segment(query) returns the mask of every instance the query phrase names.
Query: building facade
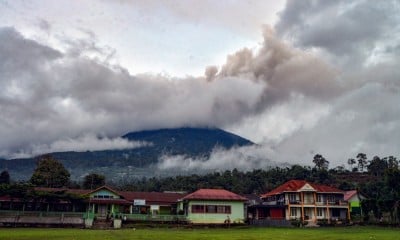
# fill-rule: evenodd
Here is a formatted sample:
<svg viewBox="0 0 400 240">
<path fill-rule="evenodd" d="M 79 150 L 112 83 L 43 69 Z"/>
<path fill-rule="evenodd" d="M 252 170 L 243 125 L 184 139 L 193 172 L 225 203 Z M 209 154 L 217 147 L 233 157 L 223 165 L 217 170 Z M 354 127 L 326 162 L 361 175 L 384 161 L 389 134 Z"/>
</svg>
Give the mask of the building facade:
<svg viewBox="0 0 400 240">
<path fill-rule="evenodd" d="M 218 224 L 243 223 L 245 219 L 245 207 L 244 203 L 248 200 L 246 198 L 226 190 L 220 189 L 201 189 L 186 196 L 179 201 L 179 210 L 183 212 L 186 217 L 191 223 L 198 224 Z"/>
<path fill-rule="evenodd" d="M 310 183 L 303 180 L 291 180 L 263 195 L 261 197 L 264 201 L 261 208 L 257 209 L 256 216 L 272 219 L 298 220 L 316 223 L 320 221 L 325 221 L 329 222 L 334 221 L 346 221 L 350 219 L 348 202 L 344 200 L 344 192 L 336 188 L 324 185 Z"/>
</svg>

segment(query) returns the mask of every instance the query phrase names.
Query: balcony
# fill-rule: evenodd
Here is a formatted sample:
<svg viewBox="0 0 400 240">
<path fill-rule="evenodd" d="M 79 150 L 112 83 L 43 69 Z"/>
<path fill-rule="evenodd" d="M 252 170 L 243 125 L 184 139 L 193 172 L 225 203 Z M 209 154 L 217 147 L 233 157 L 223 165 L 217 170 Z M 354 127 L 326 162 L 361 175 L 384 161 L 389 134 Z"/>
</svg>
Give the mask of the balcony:
<svg viewBox="0 0 400 240">
<path fill-rule="evenodd" d="M 348 202 L 346 201 L 340 200 L 337 200 L 333 201 L 328 201 L 320 202 L 316 202 L 316 205 L 321 206 L 348 206 Z"/>
</svg>

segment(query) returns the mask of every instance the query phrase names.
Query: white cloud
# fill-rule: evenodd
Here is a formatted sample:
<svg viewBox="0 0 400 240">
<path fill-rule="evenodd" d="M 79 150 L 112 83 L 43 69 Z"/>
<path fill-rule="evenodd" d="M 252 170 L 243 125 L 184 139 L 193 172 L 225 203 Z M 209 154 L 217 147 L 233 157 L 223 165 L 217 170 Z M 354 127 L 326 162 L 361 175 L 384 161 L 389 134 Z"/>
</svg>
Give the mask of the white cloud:
<svg viewBox="0 0 400 240">
<path fill-rule="evenodd" d="M 145 1 L 102 2 L 89 9 L 97 17 L 102 11 L 106 16 L 98 21 L 88 18 L 85 9 L 68 2 L 71 10 L 79 13 L 80 20 L 58 10 L 54 16 L 30 16 L 27 6 L 40 12 L 45 9 L 41 4 L 5 2 L 0 10 L 0 21 L 16 28 L 0 28 L 0 84 L 0 136 L 0 151 L 3 155 L 31 151 L 33 144 L 49 149 L 61 139 L 74 139 L 86 134 L 100 134 L 111 137 L 119 136 L 129 131 L 169 127 L 194 126 L 214 126 L 224 128 L 268 145 L 265 158 L 281 162 L 299 162 L 310 163 L 313 153 L 321 153 L 333 164 L 341 163 L 359 151 L 379 155 L 400 154 L 396 144 L 400 141 L 398 121 L 400 114 L 398 106 L 400 89 L 399 40 L 400 18 L 396 11 L 399 7 L 397 1 L 378 2 L 362 1 L 289 1 L 281 13 L 275 28 L 263 27 L 263 39 L 258 48 L 249 47 L 231 53 L 223 64 L 220 55 L 233 48 L 246 47 L 245 39 L 255 39 L 250 32 L 262 21 L 267 2 L 229 2 L 222 12 L 213 1 L 195 2 L 166 1 L 161 2 Z M 232 152 L 216 150 L 212 157 L 198 162 L 189 159 L 187 168 L 209 168 L 202 163 L 215 167 L 238 166 L 246 168 L 244 160 L 234 164 L 234 158 L 247 159 L 252 153 L 245 154 L 236 149 Z M 191 72 L 191 67 L 200 62 L 206 66 L 217 65 L 206 69 L 205 77 L 172 77 L 167 74 L 131 74 L 127 69 L 143 66 L 156 72 L 163 66 L 166 61 L 180 70 Z M 140 61 L 123 61 L 119 64 L 118 57 L 127 53 L 140 56 Z M 166 158 L 165 165 L 183 164 L 184 157 Z M 220 165 L 216 158 L 225 159 L 225 155 L 232 158 L 226 160 L 227 165 Z M 206 51 L 216 56 L 211 59 L 201 54 Z M 133 13 L 129 21 L 118 17 Z M 25 27 L 33 19 L 37 27 Z M 261 150 L 249 148 L 256 156 Z M 115 35 L 122 41 L 109 41 Z M 150 30 L 135 27 L 144 25 Z M 27 15 L 26 19 L 15 17 Z M 136 2 L 138 7 L 131 11 Z M 132 27 L 136 32 L 128 31 Z"/>
<path fill-rule="evenodd" d="M 235 168 L 242 170 L 251 170 L 257 168 L 264 168 L 276 166 L 279 164 L 267 158 L 273 152 L 268 147 L 259 145 L 250 146 L 236 147 L 228 150 L 227 149 L 215 148 L 211 153 L 209 157 L 193 158 L 181 155 L 172 156 L 166 155 L 160 157 L 157 168 L 161 170 L 184 171 L 192 172 L 193 171 L 204 171 L 227 170 L 231 170 Z"/>
<path fill-rule="evenodd" d="M 22 152 L 19 152 L 12 155 L 13 158 L 31 157 L 47 153 L 56 152 L 62 152 L 71 151 L 80 152 L 89 151 L 110 150 L 114 150 L 131 149 L 149 146 L 153 144 L 151 143 L 136 141 L 130 141 L 126 139 L 122 138 L 115 138 L 99 137 L 93 134 L 86 134 L 75 138 L 68 138 L 55 141 L 50 144 L 33 144 L 27 149 Z"/>
</svg>

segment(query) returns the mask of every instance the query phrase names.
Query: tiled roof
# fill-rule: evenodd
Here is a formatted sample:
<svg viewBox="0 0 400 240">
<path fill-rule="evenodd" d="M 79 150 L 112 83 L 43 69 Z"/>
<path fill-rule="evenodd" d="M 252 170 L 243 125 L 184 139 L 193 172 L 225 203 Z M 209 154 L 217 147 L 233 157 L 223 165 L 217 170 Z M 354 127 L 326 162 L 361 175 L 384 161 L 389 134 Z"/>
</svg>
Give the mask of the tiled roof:
<svg viewBox="0 0 400 240">
<path fill-rule="evenodd" d="M 54 192 L 52 193 L 59 192 L 64 192 L 79 195 L 85 195 L 93 191 L 94 190 L 86 189 L 76 189 L 58 188 L 53 188 L 39 187 L 35 187 L 34 189 L 35 191 L 50 192 Z"/>
<path fill-rule="evenodd" d="M 146 204 L 155 204 L 164 205 L 162 204 L 168 205 L 176 202 L 180 199 L 186 195 L 182 193 L 173 193 L 151 192 L 141 192 L 119 191 L 115 190 L 107 186 L 103 186 L 93 190 L 87 189 L 77 189 L 55 188 L 51 188 L 35 187 L 35 191 L 54 192 L 64 192 L 71 193 L 79 195 L 87 195 L 94 192 L 104 189 L 108 190 L 122 197 L 124 202 L 132 202 L 136 199 L 142 199 L 146 200 Z"/>
<path fill-rule="evenodd" d="M 182 199 L 185 200 L 222 200 L 241 201 L 247 201 L 247 198 L 241 196 L 232 192 L 222 189 L 201 189 L 187 195 Z"/>
<path fill-rule="evenodd" d="M 260 196 L 263 198 L 279 194 L 286 192 L 296 192 L 300 190 L 304 185 L 308 184 L 318 192 L 325 193 L 344 193 L 344 192 L 336 188 L 330 186 L 311 183 L 308 182 L 304 180 L 291 180 L 281 185 L 269 192 Z"/>
<path fill-rule="evenodd" d="M 142 199 L 146 200 L 146 204 L 160 204 L 160 205 L 164 204 L 168 204 L 175 203 L 184 196 L 185 196 L 185 194 L 177 193 L 172 193 L 152 192 L 126 192 L 122 191 L 118 193 L 124 198 L 129 201 L 133 202 L 134 199 Z"/>
<path fill-rule="evenodd" d="M 355 190 L 349 190 L 351 191 L 346 191 L 344 195 L 344 200 L 347 201 L 355 195 L 357 194 L 357 191 Z"/>
<path fill-rule="evenodd" d="M 124 199 L 111 199 L 113 198 L 106 199 L 102 199 L 92 198 L 88 200 L 85 201 L 87 202 L 99 204 L 112 204 L 125 205 L 129 205 L 133 204 L 131 202 Z"/>
</svg>

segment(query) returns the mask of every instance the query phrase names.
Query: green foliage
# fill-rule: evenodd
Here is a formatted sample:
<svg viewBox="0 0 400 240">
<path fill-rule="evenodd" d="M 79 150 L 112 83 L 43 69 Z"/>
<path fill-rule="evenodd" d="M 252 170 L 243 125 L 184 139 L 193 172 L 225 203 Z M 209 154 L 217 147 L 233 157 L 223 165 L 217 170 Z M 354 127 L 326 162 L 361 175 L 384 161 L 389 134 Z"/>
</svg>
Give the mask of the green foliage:
<svg viewBox="0 0 400 240">
<path fill-rule="evenodd" d="M 313 159 L 313 163 L 314 163 L 316 168 L 319 170 L 327 170 L 329 165 L 329 161 L 328 161 L 320 154 L 316 154 Z"/>
<path fill-rule="evenodd" d="M 215 147 L 229 149 L 236 146 L 246 146 L 254 144 L 250 141 L 241 137 L 220 129 L 208 128 L 177 128 L 175 129 L 162 129 L 158 130 L 134 132 L 125 135 L 122 137 L 128 140 L 143 142 L 148 144 L 138 148 L 117 150 L 88 151 L 82 152 L 76 152 L 72 151 L 51 153 L 52 156 L 63 164 L 66 168 L 71 169 L 71 173 L 74 177 L 83 176 L 93 171 L 103 174 L 109 179 L 115 176 L 115 172 L 122 170 L 127 170 L 127 166 L 135 168 L 140 168 L 143 172 L 140 176 L 154 176 L 154 172 L 149 167 L 158 162 L 160 156 L 164 154 L 171 155 L 184 155 L 190 157 L 208 157 Z M 36 166 L 36 159 L 30 158 L 25 159 L 0 160 L 0 166 L 4 166 L 6 161 L 10 172 L 15 180 L 23 179 L 31 175 Z M 107 169 L 102 172 L 103 169 Z"/>
<path fill-rule="evenodd" d="M 32 197 L 33 186 L 29 183 L 19 182 L 21 183 L 4 184 L 0 184 L 0 196 L 4 196 L 7 195 L 11 197 L 11 198 L 15 198 L 24 200 L 29 199 Z"/>
<path fill-rule="evenodd" d="M 294 219 L 290 220 L 291 225 L 295 227 L 303 227 L 307 225 L 308 225 L 308 221 L 303 221 L 299 219 Z"/>
<path fill-rule="evenodd" d="M 100 174 L 94 173 L 90 173 L 92 174 L 89 174 L 84 177 L 83 186 L 84 189 L 95 189 L 101 186 L 105 185 L 105 176 Z"/>
<path fill-rule="evenodd" d="M 361 172 L 363 172 L 365 167 L 367 164 L 367 157 L 365 153 L 358 153 L 356 157 L 357 158 L 358 166 L 358 170 Z"/>
<path fill-rule="evenodd" d="M 8 171 L 6 170 L 5 170 L 1 172 L 0 175 L 0 184 L 10 184 L 10 176 Z"/>
<path fill-rule="evenodd" d="M 50 155 L 43 155 L 38 160 L 36 169 L 34 171 L 32 176 L 30 180 L 31 183 L 37 186 L 46 187 L 61 187 L 68 186 L 70 174 L 60 162 L 55 159 Z"/>
<path fill-rule="evenodd" d="M 374 156 L 372 160 L 370 162 L 368 166 L 367 165 L 368 172 L 376 176 L 383 176 L 384 171 L 388 168 L 388 164 L 385 160 L 378 157 L 379 156 Z"/>
</svg>

